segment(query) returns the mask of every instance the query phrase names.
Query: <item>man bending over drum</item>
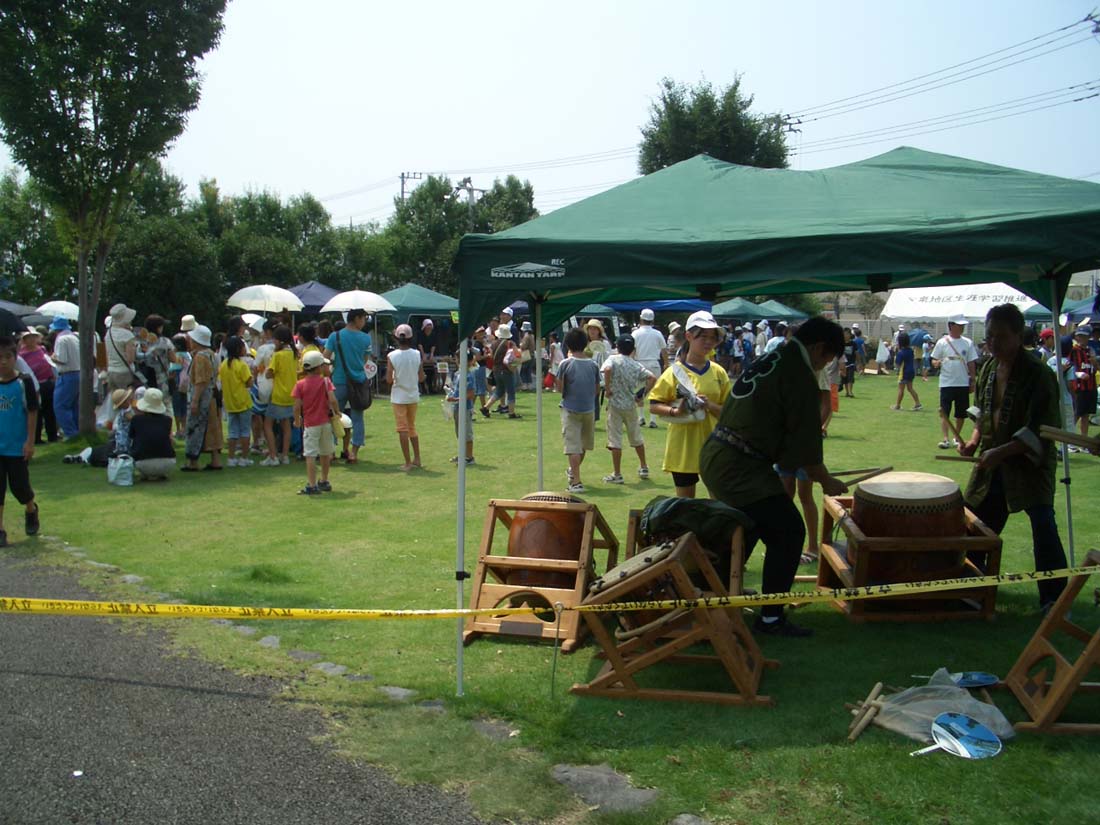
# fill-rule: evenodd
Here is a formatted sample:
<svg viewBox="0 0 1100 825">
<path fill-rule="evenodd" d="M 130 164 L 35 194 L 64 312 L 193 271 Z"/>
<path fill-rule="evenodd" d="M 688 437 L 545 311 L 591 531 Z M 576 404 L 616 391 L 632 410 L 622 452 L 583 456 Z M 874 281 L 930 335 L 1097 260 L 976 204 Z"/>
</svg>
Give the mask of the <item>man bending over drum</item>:
<svg viewBox="0 0 1100 825">
<path fill-rule="evenodd" d="M 788 592 L 794 582 L 805 538 L 805 525 L 773 465 L 792 473 L 802 467 L 811 481 L 821 484 L 825 494 L 838 495 L 847 490 L 846 483 L 830 475 L 823 462 L 820 408 L 816 373 L 844 351 L 844 337 L 840 326 L 820 316 L 803 323 L 788 343 L 758 359 L 738 377 L 719 416 L 718 424 L 701 450 L 700 465 L 702 479 L 713 496 L 751 517 L 766 548 L 762 582 L 764 593 Z M 808 636 L 813 632 L 786 620 L 781 604 L 765 606 L 753 627 L 759 632 L 788 636 Z"/>
<path fill-rule="evenodd" d="M 1040 425 L 1061 426 L 1056 376 L 1053 371 L 1023 350 L 1022 339 L 1025 321 L 1020 309 L 1012 303 L 993 307 L 986 317 L 986 338 L 993 357 L 982 367 L 977 379 L 975 403 L 981 411 L 972 437 L 958 448 L 961 455 L 970 456 L 980 452 L 965 494 L 968 506 L 991 529 L 1000 535 L 1010 513 L 1024 511 L 1031 522 L 1034 559 L 1037 571 L 1066 567 L 1066 557 L 1056 524 L 1053 505 L 1056 459 L 1054 443 L 1040 438 Z M 1046 612 L 1065 588 L 1064 578 L 1038 581 L 1040 605 Z"/>
</svg>

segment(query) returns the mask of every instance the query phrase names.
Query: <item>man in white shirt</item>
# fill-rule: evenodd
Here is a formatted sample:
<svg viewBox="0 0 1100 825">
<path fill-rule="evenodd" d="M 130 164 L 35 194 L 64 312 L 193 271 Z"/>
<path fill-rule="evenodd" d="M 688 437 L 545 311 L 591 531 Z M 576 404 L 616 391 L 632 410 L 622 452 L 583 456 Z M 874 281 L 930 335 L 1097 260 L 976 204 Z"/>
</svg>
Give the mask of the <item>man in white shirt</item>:
<svg viewBox="0 0 1100 825">
<path fill-rule="evenodd" d="M 771 336 L 771 331 L 766 321 L 762 320 L 756 324 L 757 331 L 754 350 L 756 358 L 761 358 L 765 353 L 765 348 Z"/>
<path fill-rule="evenodd" d="M 942 450 L 958 446 L 958 439 L 962 440 L 961 431 L 969 404 L 969 397 L 974 388 L 977 356 L 977 350 L 972 341 L 962 335 L 967 319 L 962 315 L 954 315 L 948 321 L 948 333 L 935 344 L 931 354 L 932 364 L 939 369 L 940 405 L 941 428 L 943 439 L 938 445 Z M 954 439 L 949 436 L 949 418 L 952 405 L 954 405 Z"/>
<path fill-rule="evenodd" d="M 776 327 L 776 335 L 770 338 L 767 342 L 764 348 L 764 354 L 771 353 L 782 344 L 786 342 L 790 336 L 790 330 L 785 322 L 779 321 Z"/>
<path fill-rule="evenodd" d="M 633 331 L 635 360 L 655 376 L 660 376 L 667 364 L 666 351 L 667 343 L 663 334 L 653 326 L 655 315 L 651 308 L 643 308 L 640 314 L 640 323 Z M 648 427 L 657 429 L 657 423 L 653 421 L 649 405 L 643 403 L 644 391 L 637 399 L 637 404 L 641 409 L 639 424 L 644 426 L 648 416 Z"/>
</svg>

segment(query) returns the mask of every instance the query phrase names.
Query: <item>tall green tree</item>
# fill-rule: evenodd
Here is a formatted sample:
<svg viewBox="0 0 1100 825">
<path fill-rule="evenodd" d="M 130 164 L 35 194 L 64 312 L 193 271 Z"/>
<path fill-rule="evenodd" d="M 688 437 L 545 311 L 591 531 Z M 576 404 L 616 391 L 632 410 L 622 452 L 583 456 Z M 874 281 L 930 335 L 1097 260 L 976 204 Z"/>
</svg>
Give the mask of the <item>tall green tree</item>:
<svg viewBox="0 0 1100 825">
<path fill-rule="evenodd" d="M 117 235 L 121 214 L 131 199 L 139 166 L 163 154 L 168 144 L 183 132 L 187 114 L 197 106 L 200 90 L 199 59 L 218 44 L 226 0 L 8 0 L 0 8 L 0 51 L 4 65 L 0 75 L 0 135 L 16 160 L 32 175 L 67 226 L 77 259 L 78 295 L 83 330 L 92 329 L 108 256 Z M 81 335 L 80 427 L 85 434 L 95 433 L 92 389 L 94 370 L 93 336 Z"/>
<path fill-rule="evenodd" d="M 453 294 L 456 284 L 451 268 L 460 237 L 469 229 L 469 209 L 467 203 L 459 199 L 449 178 L 429 176 L 403 201 L 396 201 L 396 210 L 385 230 L 390 237 L 392 262 L 398 270 L 408 274 L 408 279 L 429 288 Z"/>
<path fill-rule="evenodd" d="M 742 92 L 739 76 L 727 88 L 716 90 L 707 80 L 690 87 L 666 77 L 661 81 L 657 100 L 652 104 L 649 122 L 641 127 L 642 138 L 639 155 L 639 172 L 648 174 L 704 152 L 722 161 L 758 167 L 786 168 L 788 155 L 783 122 L 778 115 L 756 115 L 751 112 L 753 97 Z"/>
<path fill-rule="evenodd" d="M 20 303 L 36 305 L 48 300 L 70 298 L 75 288 L 75 273 L 72 254 L 67 248 L 59 228 L 34 180 L 23 181 L 14 170 L 9 170 L 0 180 L 0 281 L 5 297 Z"/>
<path fill-rule="evenodd" d="M 509 175 L 503 182 L 498 179 L 494 181 L 492 188 L 485 192 L 476 203 L 474 211 L 474 232 L 491 233 L 502 231 L 540 216 L 534 205 L 534 190 L 529 181 L 522 181 L 514 175 Z"/>
</svg>

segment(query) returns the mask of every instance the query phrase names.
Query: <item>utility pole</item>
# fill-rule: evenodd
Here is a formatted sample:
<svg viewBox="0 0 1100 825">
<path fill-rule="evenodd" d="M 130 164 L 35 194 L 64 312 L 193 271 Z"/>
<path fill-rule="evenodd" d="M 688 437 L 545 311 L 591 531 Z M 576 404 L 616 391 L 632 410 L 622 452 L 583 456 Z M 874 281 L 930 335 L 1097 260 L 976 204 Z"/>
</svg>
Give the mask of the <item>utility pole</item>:
<svg viewBox="0 0 1100 825">
<path fill-rule="evenodd" d="M 424 174 L 420 172 L 404 172 L 399 175 L 401 190 L 401 201 L 404 202 L 406 195 L 406 181 L 411 180 L 419 180 L 423 179 Z"/>
<path fill-rule="evenodd" d="M 474 230 L 474 210 L 476 193 L 484 194 L 487 190 L 474 188 L 470 177 L 465 177 L 456 186 L 454 192 L 465 191 L 467 195 L 468 213 L 468 231 L 472 233 Z"/>
</svg>

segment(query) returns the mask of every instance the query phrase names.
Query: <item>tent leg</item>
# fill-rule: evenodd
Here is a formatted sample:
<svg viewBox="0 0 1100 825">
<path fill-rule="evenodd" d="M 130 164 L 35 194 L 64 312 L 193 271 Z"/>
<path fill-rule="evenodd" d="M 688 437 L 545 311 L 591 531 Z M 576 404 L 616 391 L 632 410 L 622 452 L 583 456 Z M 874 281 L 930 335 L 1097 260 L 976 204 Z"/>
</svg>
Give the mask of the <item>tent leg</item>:
<svg viewBox="0 0 1100 825">
<path fill-rule="evenodd" d="M 465 500 L 466 463 L 464 459 L 466 452 L 466 435 L 471 424 L 467 415 L 466 402 L 466 384 L 468 369 L 468 339 L 461 339 L 459 343 L 459 367 L 457 379 L 457 388 L 458 400 L 455 413 L 458 417 L 457 471 L 458 475 L 457 488 L 456 561 L 455 575 L 456 581 L 456 603 L 459 610 L 463 610 L 464 598 L 464 582 L 468 576 L 464 564 Z M 464 653 L 463 639 L 464 621 L 460 616 L 456 621 L 456 696 L 463 697 L 463 675 Z"/>
<path fill-rule="evenodd" d="M 535 298 L 535 328 L 536 348 L 535 352 L 536 366 L 536 415 L 537 437 L 537 490 L 544 489 L 543 399 L 541 343 L 542 337 L 542 298 Z"/>
<path fill-rule="evenodd" d="M 1060 390 L 1058 396 L 1061 421 L 1065 423 L 1065 394 L 1066 390 L 1065 375 L 1061 367 L 1061 338 L 1059 320 L 1060 305 L 1057 292 L 1057 280 L 1051 279 L 1051 298 L 1052 328 L 1055 333 L 1055 354 L 1057 367 L 1056 374 Z M 1065 493 L 1068 554 L 1070 567 L 1075 566 L 1075 543 L 1073 527 L 1070 484 L 1071 480 L 1068 445 L 1063 443 L 1059 445 L 1062 461 L 1064 475 L 1062 479 Z"/>
</svg>

